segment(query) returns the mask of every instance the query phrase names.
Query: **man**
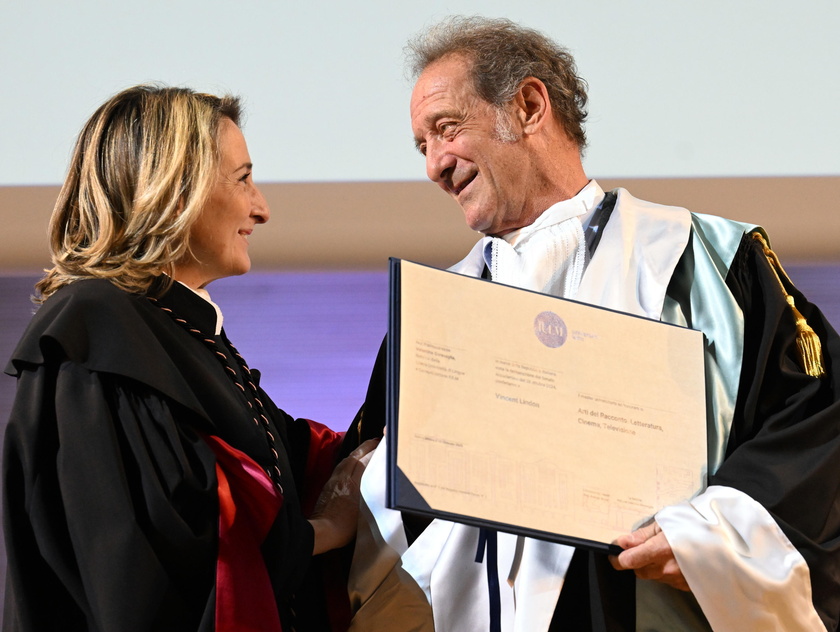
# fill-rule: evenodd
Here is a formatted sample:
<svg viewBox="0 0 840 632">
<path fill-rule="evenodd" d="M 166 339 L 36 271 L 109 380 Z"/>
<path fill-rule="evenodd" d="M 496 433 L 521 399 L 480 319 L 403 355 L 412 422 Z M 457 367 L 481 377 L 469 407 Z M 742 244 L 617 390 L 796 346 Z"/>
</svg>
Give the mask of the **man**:
<svg viewBox="0 0 840 632">
<path fill-rule="evenodd" d="M 586 94 L 570 54 L 540 34 L 505 21 L 457 17 L 438 25 L 411 44 L 416 80 L 410 110 L 416 146 L 426 159 L 427 175 L 459 203 L 469 226 L 485 235 L 454 271 L 703 330 L 706 336 L 709 475 L 707 489 L 696 497 L 658 512 L 650 524 L 616 541 L 625 551 L 614 557 L 436 520 L 427 526 L 383 507 L 384 447 L 379 449 L 362 480 L 365 524 L 359 536 L 351 582 L 357 629 L 427 629 L 446 630 L 837 630 L 840 619 L 840 381 L 833 365 L 840 357 L 840 339 L 816 308 L 790 284 L 759 228 L 637 200 L 623 189 L 607 193 L 585 175 L 582 164 Z M 383 364 L 380 358 L 354 431 L 363 437 L 381 433 L 384 407 Z M 493 556 L 483 554 L 484 542 L 497 541 Z"/>
</svg>

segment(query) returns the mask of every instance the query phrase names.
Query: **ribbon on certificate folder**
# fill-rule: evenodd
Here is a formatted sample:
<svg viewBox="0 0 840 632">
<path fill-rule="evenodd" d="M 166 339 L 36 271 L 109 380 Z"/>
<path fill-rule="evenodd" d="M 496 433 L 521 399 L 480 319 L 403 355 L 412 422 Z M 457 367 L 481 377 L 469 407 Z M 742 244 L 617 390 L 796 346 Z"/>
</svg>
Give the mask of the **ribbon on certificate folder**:
<svg viewBox="0 0 840 632">
<path fill-rule="evenodd" d="M 486 550 L 487 556 L 486 568 L 489 597 L 490 622 L 489 632 L 501 632 L 501 605 L 500 588 L 498 574 L 498 556 L 497 531 L 485 528 L 479 528 L 479 539 L 475 562 L 482 564 Z"/>
</svg>

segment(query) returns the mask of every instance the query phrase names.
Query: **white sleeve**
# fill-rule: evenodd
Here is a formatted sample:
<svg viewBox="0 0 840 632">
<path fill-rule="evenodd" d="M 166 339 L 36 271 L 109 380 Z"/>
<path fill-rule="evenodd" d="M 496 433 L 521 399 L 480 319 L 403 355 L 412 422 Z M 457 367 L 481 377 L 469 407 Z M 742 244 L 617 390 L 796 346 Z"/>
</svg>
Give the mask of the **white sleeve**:
<svg viewBox="0 0 840 632">
<path fill-rule="evenodd" d="M 664 532 L 690 588 L 715 632 L 744 631 L 813 632 L 826 629 L 813 606 L 809 569 L 803 557 L 791 543 L 769 513 L 756 501 L 738 490 L 723 486 L 711 486 L 704 492 L 689 501 L 667 507 L 656 515 L 656 520 Z"/>
</svg>

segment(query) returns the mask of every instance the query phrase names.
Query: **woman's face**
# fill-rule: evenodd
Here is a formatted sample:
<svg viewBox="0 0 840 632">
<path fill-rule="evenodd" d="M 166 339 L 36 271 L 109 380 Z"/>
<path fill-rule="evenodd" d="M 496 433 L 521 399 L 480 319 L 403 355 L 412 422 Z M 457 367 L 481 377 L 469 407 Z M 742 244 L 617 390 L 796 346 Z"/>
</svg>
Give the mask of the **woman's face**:
<svg viewBox="0 0 840 632">
<path fill-rule="evenodd" d="M 220 162 L 217 180 L 206 205 L 190 231 L 190 251 L 174 268 L 174 278 L 194 288 L 201 288 L 216 279 L 246 273 L 251 265 L 248 253 L 248 239 L 256 224 L 268 222 L 270 214 L 266 201 L 252 180 L 252 165 L 243 133 L 231 119 L 223 118 L 220 123 L 218 139 L 220 154 Z"/>
</svg>

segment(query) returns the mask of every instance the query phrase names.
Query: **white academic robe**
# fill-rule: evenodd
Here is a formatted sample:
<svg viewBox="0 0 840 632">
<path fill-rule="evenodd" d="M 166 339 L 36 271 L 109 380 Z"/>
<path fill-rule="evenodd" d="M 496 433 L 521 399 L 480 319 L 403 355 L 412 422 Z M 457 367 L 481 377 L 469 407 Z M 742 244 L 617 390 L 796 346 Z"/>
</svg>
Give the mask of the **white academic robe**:
<svg viewBox="0 0 840 632">
<path fill-rule="evenodd" d="M 717 485 L 680 504 L 664 508 L 655 515 L 693 592 L 685 594 L 653 581 L 637 580 L 637 630 L 799 631 L 825 630 L 812 604 L 807 563 L 763 507 L 738 490 Z M 701 281 L 695 284 L 699 302 L 716 304 L 706 321 L 694 314 L 693 326 L 706 332 L 709 403 L 709 468 L 714 472 L 723 457 L 737 392 L 743 323 L 722 279 L 745 231 L 755 227 L 638 200 L 619 188 L 617 203 L 596 251 L 584 273 L 575 300 L 682 325 L 679 308 L 669 301 L 666 290 L 693 231 L 692 247 Z M 430 630 L 458 632 L 489 629 L 489 603 L 485 565 L 475 561 L 479 529 L 437 519 L 408 547 L 400 514 L 385 507 L 386 446 L 383 441 L 370 463 L 362 480 L 363 507 L 350 585 L 351 599 L 356 612 L 352 630 Z M 505 632 L 540 632 L 549 626 L 573 552 L 572 547 L 498 533 L 498 558 L 502 627 Z M 450 270 L 471 276 L 480 276 L 485 265 L 480 241 L 469 255 Z"/>
</svg>

